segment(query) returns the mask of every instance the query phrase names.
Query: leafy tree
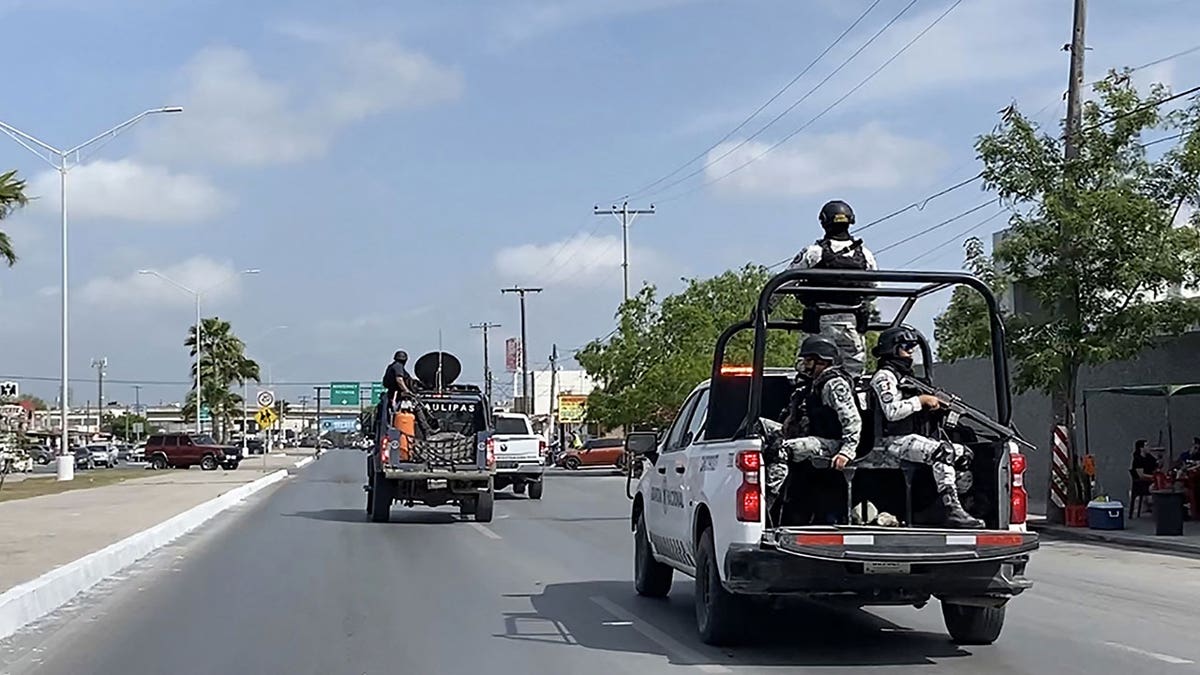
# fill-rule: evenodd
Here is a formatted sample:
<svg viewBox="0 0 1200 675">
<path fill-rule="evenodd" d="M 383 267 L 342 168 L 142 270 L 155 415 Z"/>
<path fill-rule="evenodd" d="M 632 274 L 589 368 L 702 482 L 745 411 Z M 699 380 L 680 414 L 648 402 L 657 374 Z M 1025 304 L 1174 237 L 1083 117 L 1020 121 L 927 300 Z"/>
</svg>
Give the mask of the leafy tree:
<svg viewBox="0 0 1200 675">
<path fill-rule="evenodd" d="M 26 185 L 25 181 L 16 178 L 16 170 L 0 174 L 0 221 L 9 216 L 14 210 L 27 204 L 28 199 L 24 193 Z M 5 232 L 0 231 L 0 257 L 10 268 L 18 259 L 12 246 L 11 240 Z"/>
<path fill-rule="evenodd" d="M 1009 235 L 997 245 L 992 258 L 1005 277 L 995 283 L 1021 283 L 1047 311 L 1009 320 L 1010 350 L 1017 362 L 1016 384 L 1019 389 L 1038 389 L 1055 397 L 1058 419 L 1072 430 L 1080 368 L 1132 356 L 1162 336 L 1181 333 L 1200 319 L 1200 306 L 1173 293 L 1182 286 L 1195 285 L 1200 264 L 1200 240 L 1194 215 L 1190 226 L 1177 226 L 1176 219 L 1185 207 L 1194 210 L 1200 201 L 1200 103 L 1170 114 L 1159 107 L 1169 93 L 1156 84 L 1143 99 L 1125 73 L 1112 73 L 1095 87 L 1096 98 L 1084 104 L 1082 125 L 1076 133 L 1078 157 L 1065 160 L 1062 139 L 1044 132 L 1013 107 L 1006 110 L 996 130 L 979 138 L 976 147 L 984 164 L 983 183 L 1014 207 Z M 952 359 L 979 354 L 983 317 L 964 295 L 956 295 L 938 322 L 938 340 L 946 342 L 943 355 Z M 968 265 L 981 271 L 993 266 L 978 248 L 969 251 Z M 1061 312 L 1061 299 L 1072 301 L 1078 312 Z M 1180 139 L 1164 152 L 1158 140 Z M 1150 131 L 1166 132 L 1146 139 Z"/>
<path fill-rule="evenodd" d="M 973 289 L 960 286 L 953 291 L 948 308 L 934 320 L 934 334 L 936 339 L 938 360 L 953 361 L 960 359 L 987 357 L 991 354 L 990 327 L 987 307 L 982 297 Z M 964 244 L 966 261 L 964 267 L 987 284 L 997 296 L 1005 289 L 1004 278 L 996 273 L 992 260 L 985 255 L 982 240 L 972 236 Z"/>
<path fill-rule="evenodd" d="M 646 286 L 622 305 L 618 313 L 618 326 L 610 338 L 591 342 L 576 353 L 576 361 L 601 385 L 588 398 L 588 418 L 608 427 L 669 424 L 688 393 L 699 382 L 710 377 L 716 337 L 730 325 L 750 316 L 760 293 L 771 274 L 765 267 L 750 265 L 708 279 L 689 279 L 683 291 L 659 300 L 654 286 Z M 791 366 L 794 359 L 797 337 L 774 331 L 768 342 L 768 366 Z M 732 340 L 726 355 L 726 363 L 750 363 L 752 332 L 746 331 Z M 799 306 L 794 302 L 780 303 L 774 311 L 778 315 L 799 316 Z"/>
<path fill-rule="evenodd" d="M 200 358 L 199 364 L 203 391 L 202 404 L 209 408 L 214 420 L 220 420 L 220 437 L 225 439 L 232 415 L 240 415 L 242 396 L 230 386 L 235 384 L 239 387 L 246 381 L 260 382 L 259 365 L 245 356 L 245 345 L 233 332 L 230 322 L 214 317 L 202 319 Z M 187 397 L 182 410 L 184 420 L 194 420 L 197 414 L 195 402 L 195 385 Z M 196 331 L 194 325 L 189 328 L 188 336 L 184 344 L 189 348 L 191 357 L 195 358 L 197 352 Z M 196 375 L 196 363 L 192 364 L 191 375 L 194 383 Z"/>
<path fill-rule="evenodd" d="M 157 425 L 152 425 L 145 416 L 129 413 L 119 416 L 105 414 L 102 430 L 128 443 L 135 440 L 140 436 L 135 430 L 135 425 L 139 423 L 143 425 L 142 437 L 160 431 Z"/>
</svg>

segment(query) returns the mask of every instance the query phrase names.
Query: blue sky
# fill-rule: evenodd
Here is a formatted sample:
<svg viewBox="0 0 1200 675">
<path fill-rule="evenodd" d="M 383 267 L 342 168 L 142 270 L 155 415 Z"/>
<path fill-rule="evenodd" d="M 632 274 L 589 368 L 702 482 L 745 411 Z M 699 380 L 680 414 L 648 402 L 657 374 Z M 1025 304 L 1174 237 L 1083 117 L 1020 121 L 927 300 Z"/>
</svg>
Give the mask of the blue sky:
<svg viewBox="0 0 1200 675">
<path fill-rule="evenodd" d="M 717 141 L 796 74 L 871 3 L 867 0 L 568 0 L 242 3 L 225 0 L 0 0 L 4 59 L 17 68 L 6 84 L 0 119 L 59 147 L 72 145 L 146 108 L 185 105 L 184 115 L 153 117 L 101 149 L 68 177 L 71 219 L 72 365 L 76 399 L 93 398 L 91 358 L 108 356 L 108 398 L 130 399 L 133 388 L 115 381 L 182 382 L 190 364 L 181 343 L 193 313 L 189 296 L 135 270 L 151 267 L 195 288 L 219 284 L 206 297 L 204 314 L 227 317 L 278 382 L 373 381 L 398 346 L 418 354 L 443 344 L 460 355 L 471 380 L 480 372 L 480 338 L 467 324 L 486 320 L 505 324 L 493 334 L 493 363 L 502 362 L 504 338 L 518 331 L 517 304 L 498 288 L 518 282 L 547 288 L 529 300 L 531 363 L 543 363 L 555 341 L 564 352 L 608 331 L 621 293 L 619 227 L 591 211 L 667 174 Z M 951 0 L 919 0 L 896 24 L 793 111 L 722 161 L 693 163 L 674 177 L 699 174 L 663 191 L 667 181 L 632 201 L 659 209 L 633 227 L 632 280 L 675 289 L 681 276 L 707 276 L 751 261 L 773 264 L 815 238 L 819 205 L 832 197 L 850 200 L 863 223 L 977 173 L 971 143 L 1013 99 L 1051 125 L 1061 111 L 1070 31 L 1069 0 L 966 0 L 876 78 L 815 122 L 810 121 L 945 11 Z M 0 136 L 0 168 L 21 170 L 38 201 L 5 224 L 22 260 L 0 274 L 0 374 L 52 378 L 23 381 L 23 390 L 52 396 L 59 368 L 57 179 L 27 151 Z M 1143 63 L 1195 46 L 1200 6 L 1187 0 L 1102 0 L 1090 5 L 1088 79 L 1111 67 Z M 801 97 L 909 3 L 883 0 L 842 44 L 729 142 L 738 142 Z M 969 187 L 893 219 L 865 234 L 876 250 L 988 199 Z M 957 268 L 962 257 L 955 235 L 994 212 L 987 210 L 878 256 L 883 267 L 895 267 L 954 238 L 919 261 L 924 268 Z M 1192 87 L 1200 52 L 1139 71 L 1138 81 Z M 144 387 L 143 402 L 178 399 L 182 384 Z M 729 177 L 705 186 L 805 124 L 797 136 Z M 311 387 L 277 387 L 293 398 Z M 245 267 L 263 270 L 256 276 L 230 276 Z"/>
</svg>

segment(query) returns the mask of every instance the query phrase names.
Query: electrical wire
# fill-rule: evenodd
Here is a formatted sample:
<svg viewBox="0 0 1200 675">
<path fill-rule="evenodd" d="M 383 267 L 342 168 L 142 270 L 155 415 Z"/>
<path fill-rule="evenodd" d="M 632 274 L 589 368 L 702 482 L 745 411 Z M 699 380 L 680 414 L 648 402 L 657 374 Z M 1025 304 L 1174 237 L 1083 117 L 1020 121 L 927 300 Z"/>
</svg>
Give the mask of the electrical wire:
<svg viewBox="0 0 1200 675">
<path fill-rule="evenodd" d="M 883 0 L 875 0 L 867 9 L 794 77 L 785 85 L 741 122 L 723 136 L 700 153 L 664 176 L 621 197 L 607 201 L 616 202 L 635 198 L 676 175 L 697 161 L 704 158 L 713 150 L 729 139 L 788 91 L 814 67 L 869 15 Z"/>
<path fill-rule="evenodd" d="M 989 206 L 1000 202 L 1000 198 L 996 197 L 949 218 L 938 223 L 874 251 L 877 256 L 915 239 L 942 228 L 967 216 Z"/>
<path fill-rule="evenodd" d="M 932 254 L 944 248 L 979 229 L 1000 216 L 1009 212 L 1005 209 L 1002 209 L 994 214 L 964 230 L 959 233 L 902 264 L 900 268 L 906 268 L 926 258 Z"/>
<path fill-rule="evenodd" d="M 801 126 L 766 148 L 761 152 L 735 168 L 692 189 L 681 193 L 656 200 L 659 203 L 675 201 L 721 181 L 729 177 L 757 161 L 790 140 L 827 114 L 871 81 L 942 21 L 948 14 L 961 4 L 963 0 L 955 0 L 946 10 L 889 58 L 851 89 Z"/>
<path fill-rule="evenodd" d="M 889 29 L 919 0 L 912 0 L 906 6 L 836 68 L 800 98 L 773 118 L 768 123 L 715 158 L 707 161 L 704 165 L 682 177 L 673 181 L 662 187 L 649 193 L 643 197 L 660 194 L 692 178 L 700 175 L 752 141 L 801 104 L 828 82 Z M 820 115 L 804 125 L 801 129 L 809 125 L 834 106 L 830 106 Z M 658 201 L 671 201 L 678 197 L 672 197 Z M 835 104 L 847 98 L 843 96 Z M 963 1 L 957 0 L 955 5 Z"/>
</svg>

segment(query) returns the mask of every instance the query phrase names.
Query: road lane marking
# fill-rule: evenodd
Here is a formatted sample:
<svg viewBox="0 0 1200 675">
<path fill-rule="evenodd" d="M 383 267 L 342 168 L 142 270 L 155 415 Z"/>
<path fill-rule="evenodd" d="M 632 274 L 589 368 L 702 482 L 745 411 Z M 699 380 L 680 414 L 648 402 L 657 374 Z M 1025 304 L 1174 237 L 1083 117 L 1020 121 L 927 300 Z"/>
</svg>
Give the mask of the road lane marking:
<svg viewBox="0 0 1200 675">
<path fill-rule="evenodd" d="M 467 523 L 482 534 L 492 539 L 498 540 L 503 538 L 500 535 L 484 525 L 472 521 Z"/>
<path fill-rule="evenodd" d="M 1106 641 L 1103 643 L 1109 646 L 1170 664 L 1177 665 L 1183 665 L 1195 663 L 1194 661 L 1187 659 L 1150 651 L 1116 642 Z"/>
<path fill-rule="evenodd" d="M 648 639 L 655 643 L 671 656 L 679 660 L 690 662 L 703 672 L 712 673 L 726 673 L 733 672 L 728 668 L 715 664 L 705 664 L 706 657 L 692 649 L 682 644 L 651 624 L 605 598 L 593 595 L 590 600 L 618 619 L 629 622 L 632 628 Z"/>
</svg>

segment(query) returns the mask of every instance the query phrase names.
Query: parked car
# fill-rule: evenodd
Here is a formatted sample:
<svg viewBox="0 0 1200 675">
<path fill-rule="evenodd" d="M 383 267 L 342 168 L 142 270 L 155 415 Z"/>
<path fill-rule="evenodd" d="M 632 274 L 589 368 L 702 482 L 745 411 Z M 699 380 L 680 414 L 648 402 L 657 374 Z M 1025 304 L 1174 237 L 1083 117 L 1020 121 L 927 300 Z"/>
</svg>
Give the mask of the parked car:
<svg viewBox="0 0 1200 675">
<path fill-rule="evenodd" d="M 102 444 L 94 444 L 85 447 L 92 455 L 94 465 L 109 468 L 115 467 L 118 460 L 118 451 L 114 446 Z"/>
<path fill-rule="evenodd" d="M 261 454 L 265 452 L 265 442 L 261 439 L 252 437 L 245 440 L 246 450 L 246 454 Z"/>
<path fill-rule="evenodd" d="M 612 466 L 623 470 L 626 460 L 623 438 L 598 438 L 587 440 L 582 448 L 571 448 L 562 453 L 557 464 L 571 470 L 575 470 L 585 467 Z"/>
<path fill-rule="evenodd" d="M 82 470 L 94 469 L 96 465 L 92 452 L 87 447 L 78 446 L 71 448 L 74 459 L 75 468 Z"/>
<path fill-rule="evenodd" d="M 154 434 L 148 438 L 145 449 L 145 456 L 153 469 L 188 468 L 197 464 L 204 470 L 215 470 L 220 467 L 231 470 L 236 469 L 241 460 L 240 448 L 218 444 L 209 434 L 185 433 Z"/>
<path fill-rule="evenodd" d="M 56 460 L 56 454 L 54 449 L 43 446 L 32 446 L 27 451 L 35 463 L 42 465 L 47 465 Z"/>
<path fill-rule="evenodd" d="M 125 458 L 127 462 L 145 462 L 145 454 L 146 442 L 143 441 L 130 447 Z"/>
</svg>

